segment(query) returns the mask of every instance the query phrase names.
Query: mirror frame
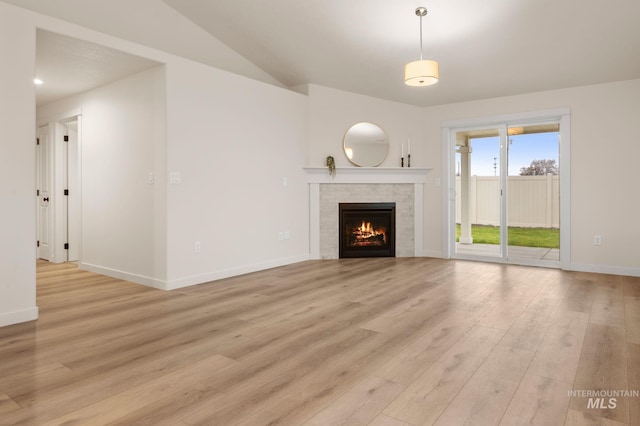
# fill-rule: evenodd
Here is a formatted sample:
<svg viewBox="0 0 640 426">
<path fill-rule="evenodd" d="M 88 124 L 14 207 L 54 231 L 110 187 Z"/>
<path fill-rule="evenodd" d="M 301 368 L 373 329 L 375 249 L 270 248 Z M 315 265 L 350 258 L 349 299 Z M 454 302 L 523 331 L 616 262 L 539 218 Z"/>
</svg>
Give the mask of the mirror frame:
<svg viewBox="0 0 640 426">
<path fill-rule="evenodd" d="M 377 167 L 384 162 L 388 155 L 390 147 L 390 142 L 387 134 L 384 129 L 375 123 L 371 122 L 363 121 L 354 124 L 346 131 L 343 139 L 343 151 L 348 160 L 354 165 L 360 167 Z M 347 140 L 351 131 L 357 126 L 361 125 L 364 124 L 375 126 L 384 136 L 384 141 L 386 144 L 386 149 L 381 159 L 375 158 L 374 161 L 371 161 L 366 164 L 361 164 L 353 159 L 354 155 L 349 156 L 348 149 L 353 149 L 353 147 L 348 147 Z"/>
</svg>

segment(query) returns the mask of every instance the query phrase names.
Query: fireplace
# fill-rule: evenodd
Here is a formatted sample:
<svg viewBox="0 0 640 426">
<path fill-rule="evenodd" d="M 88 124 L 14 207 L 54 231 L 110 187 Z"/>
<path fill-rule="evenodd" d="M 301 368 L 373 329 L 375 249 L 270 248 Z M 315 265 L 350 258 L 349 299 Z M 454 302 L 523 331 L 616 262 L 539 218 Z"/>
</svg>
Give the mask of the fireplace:
<svg viewBox="0 0 640 426">
<path fill-rule="evenodd" d="M 339 203 L 339 258 L 367 257 L 395 257 L 395 203 Z"/>
</svg>

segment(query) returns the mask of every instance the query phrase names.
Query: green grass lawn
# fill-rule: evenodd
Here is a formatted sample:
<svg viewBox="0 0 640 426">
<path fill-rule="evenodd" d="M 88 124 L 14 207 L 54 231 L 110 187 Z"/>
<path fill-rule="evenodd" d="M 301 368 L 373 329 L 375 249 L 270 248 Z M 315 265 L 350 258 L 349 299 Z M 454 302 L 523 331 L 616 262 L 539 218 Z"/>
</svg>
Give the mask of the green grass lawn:
<svg viewBox="0 0 640 426">
<path fill-rule="evenodd" d="M 508 245 L 516 246 L 531 247 L 559 248 L 559 229 L 555 228 L 530 228 L 508 227 Z M 472 225 L 472 234 L 473 242 L 479 244 L 500 244 L 500 231 L 499 227 L 483 225 Z M 459 241 L 460 229 L 460 225 L 458 224 L 456 230 L 456 241 Z"/>
</svg>

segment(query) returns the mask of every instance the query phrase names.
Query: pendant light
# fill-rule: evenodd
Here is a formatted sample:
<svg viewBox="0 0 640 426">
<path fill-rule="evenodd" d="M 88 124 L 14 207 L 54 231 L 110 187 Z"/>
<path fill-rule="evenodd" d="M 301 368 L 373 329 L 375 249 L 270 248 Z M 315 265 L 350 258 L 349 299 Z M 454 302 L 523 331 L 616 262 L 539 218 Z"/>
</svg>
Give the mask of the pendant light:
<svg viewBox="0 0 640 426">
<path fill-rule="evenodd" d="M 428 86 L 437 83 L 439 78 L 438 65 L 437 61 L 427 60 L 423 60 L 423 51 L 422 18 L 427 15 L 427 9 L 424 7 L 419 7 L 415 10 L 415 14 L 420 17 L 420 60 L 411 62 L 405 65 L 405 84 L 411 86 Z"/>
</svg>

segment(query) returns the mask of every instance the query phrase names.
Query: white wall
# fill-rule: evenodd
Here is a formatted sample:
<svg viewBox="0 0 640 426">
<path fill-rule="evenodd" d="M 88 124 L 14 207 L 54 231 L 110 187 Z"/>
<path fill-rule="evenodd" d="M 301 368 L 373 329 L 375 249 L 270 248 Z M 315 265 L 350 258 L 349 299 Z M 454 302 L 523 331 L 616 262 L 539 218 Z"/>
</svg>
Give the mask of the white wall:
<svg viewBox="0 0 640 426">
<path fill-rule="evenodd" d="M 571 111 L 571 269 L 640 275 L 640 251 L 635 247 L 640 238 L 640 226 L 628 218 L 640 217 L 640 197 L 627 197 L 629 189 L 624 182 L 637 182 L 637 160 L 640 156 L 640 144 L 636 130 L 640 109 L 640 80 L 612 83 L 432 107 L 424 109 L 426 158 L 440 159 L 442 155 L 441 123 L 444 121 L 569 107 Z M 428 251 L 441 254 L 442 188 L 425 185 L 425 246 Z M 433 178 L 442 177 L 441 161 L 434 161 Z M 593 246 L 593 237 L 597 234 L 603 237 L 603 246 Z"/>
<path fill-rule="evenodd" d="M 74 108 L 82 108 L 83 122 L 83 169 L 93 169 L 83 180 L 86 197 L 102 194 L 84 209 L 83 256 L 82 266 L 95 271 L 162 288 L 170 289 L 308 259 L 308 194 L 302 168 L 307 144 L 308 105 L 306 96 L 181 58 L 145 52 L 145 56 L 166 63 L 166 81 L 160 91 L 156 90 L 159 79 L 143 73 L 42 109 L 41 116 L 51 115 Z M 154 95 L 166 100 L 166 137 L 152 113 L 158 107 Z M 181 173 L 181 184 L 168 184 L 170 171 Z M 277 233 L 288 231 L 291 239 L 279 242 Z M 155 184 L 150 186 L 147 181 L 149 171 L 155 171 Z M 109 43 L 113 47 L 136 53 L 124 45 Z M 201 253 L 195 253 L 195 241 L 200 241 Z M 150 120 L 133 120 L 137 115 Z M 282 186 L 283 178 L 287 179 L 288 186 Z M 166 139 L 166 148 L 158 144 Z"/>
<path fill-rule="evenodd" d="M 41 108 L 38 116 L 51 116 L 80 107 L 83 114 L 83 244 L 82 267 L 109 275 L 168 289 L 308 259 L 308 196 L 302 168 L 308 127 L 306 96 L 180 58 L 168 57 L 166 73 L 155 69 Z M 168 183 L 169 172 L 180 172 L 181 184 Z M 279 242 L 277 233 L 288 231 L 291 239 Z M 155 173 L 155 185 L 149 185 L 147 179 L 150 171 Z M 195 241 L 200 241 L 201 253 L 195 253 Z"/>
<path fill-rule="evenodd" d="M 0 128 L 2 132 L 0 139 L 0 198 L 1 208 L 0 233 L 0 326 L 36 319 L 38 315 L 35 287 L 35 224 L 35 118 L 33 112 L 35 101 L 35 93 L 33 84 L 35 31 L 28 23 L 28 17 L 24 14 L 6 10 L 4 5 L 0 2 L 0 57 L 3 65 L 0 69 Z"/>
<path fill-rule="evenodd" d="M 168 201 L 168 287 L 173 288 L 306 259 L 309 252 L 309 224 L 308 191 L 303 168 L 307 143 L 308 105 L 306 96 L 281 89 L 188 61 L 176 61 L 167 66 L 168 144 L 168 172 L 180 173 L 181 184 L 169 184 Z M 278 241 L 278 233 L 289 231 L 291 239 Z M 194 253 L 196 240 L 201 243 L 201 253 Z M 283 186 L 283 178 L 287 180 L 287 187 Z"/>
<path fill-rule="evenodd" d="M 424 116 L 422 108 L 365 96 L 312 84 L 302 89 L 309 95 L 310 142 L 307 165 L 312 167 L 325 166 L 326 156 L 333 155 L 337 167 L 352 167 L 343 150 L 343 136 L 352 125 L 362 121 L 374 122 L 384 129 L 390 141 L 390 149 L 387 158 L 379 167 L 400 167 L 401 144 L 407 144 L 408 137 L 412 139 L 411 154 L 413 167 L 431 167 L 431 161 L 425 158 L 423 148 L 423 124 Z"/>
<path fill-rule="evenodd" d="M 37 112 L 39 124 L 61 117 L 69 111 L 82 111 L 81 169 L 82 197 L 82 228 L 81 267 L 141 283 L 161 286 L 166 277 L 165 240 L 166 181 L 164 152 L 166 148 L 165 119 L 166 104 L 164 67 L 160 66 L 128 77 L 85 93 L 40 107 Z M 153 185 L 148 183 L 149 172 L 157 176 Z"/>
</svg>

